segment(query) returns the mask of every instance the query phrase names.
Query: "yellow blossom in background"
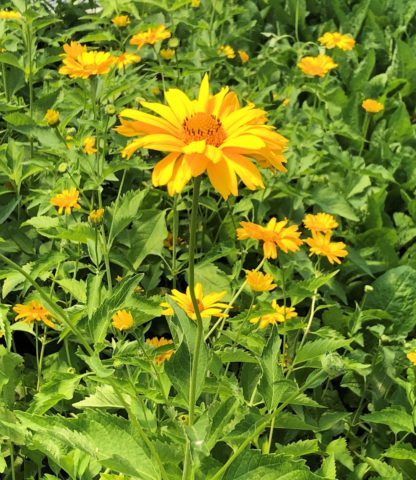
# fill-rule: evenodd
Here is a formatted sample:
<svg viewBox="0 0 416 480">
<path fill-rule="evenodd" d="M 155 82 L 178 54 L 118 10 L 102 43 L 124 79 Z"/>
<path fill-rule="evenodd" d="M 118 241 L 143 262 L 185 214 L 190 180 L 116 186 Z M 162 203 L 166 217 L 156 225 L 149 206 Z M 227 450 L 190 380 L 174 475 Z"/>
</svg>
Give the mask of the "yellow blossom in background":
<svg viewBox="0 0 416 480">
<path fill-rule="evenodd" d="M 284 107 L 288 106 L 290 102 L 291 101 L 287 98 L 285 98 L 284 100 L 283 98 L 282 104 Z"/>
<path fill-rule="evenodd" d="M 173 195 L 180 192 L 192 177 L 196 177 L 206 172 L 214 188 L 226 199 L 231 194 L 238 195 L 237 175 L 251 191 L 264 186 L 262 178 L 252 159 L 256 160 L 263 166 L 270 167 L 285 172 L 283 164 L 286 160 L 282 154 L 287 142 L 285 138 L 275 132 L 271 126 L 265 125 L 267 121 L 264 111 L 251 106 L 241 107 L 236 95 L 225 86 L 217 95 L 210 95 L 208 75 L 205 75 L 200 88 L 198 99 L 191 101 L 180 89 L 170 89 L 164 93 L 168 106 L 158 103 L 140 102 L 143 106 L 159 114 L 160 118 L 134 109 L 125 109 L 120 114 L 122 125 L 116 128 L 117 132 L 127 137 L 140 136 L 125 147 L 122 153 L 128 159 L 138 148 L 146 148 L 170 153 L 154 167 L 152 178 L 153 186 L 167 185 L 169 194 Z"/>
<path fill-rule="evenodd" d="M 228 308 L 230 305 L 219 302 L 227 293 L 224 291 L 216 293 L 211 293 L 205 296 L 203 294 L 203 289 L 201 283 L 196 283 L 195 288 L 195 295 L 197 299 L 199 310 L 202 318 L 207 318 L 212 316 L 219 317 L 227 317 L 228 315 L 224 314 L 223 310 Z M 185 295 L 174 288 L 170 296 L 185 312 L 192 320 L 196 320 L 196 317 L 192 301 L 189 287 L 187 287 Z M 174 311 L 169 303 L 164 302 L 160 304 L 165 310 L 161 313 L 164 315 L 173 315 Z"/>
<path fill-rule="evenodd" d="M 114 17 L 111 20 L 114 25 L 121 28 L 124 27 L 125 27 L 130 23 L 130 19 L 128 15 L 118 15 Z"/>
<path fill-rule="evenodd" d="M 139 62 L 141 61 L 141 57 L 138 55 L 126 52 L 117 57 L 115 57 L 115 65 L 120 69 L 128 65 Z"/>
<path fill-rule="evenodd" d="M 136 33 L 130 40 L 130 45 L 136 45 L 138 49 L 142 48 L 145 44 L 153 45 L 165 39 L 170 38 L 171 34 L 166 28 L 165 25 L 159 25 L 158 27 L 150 28 L 145 31 Z"/>
<path fill-rule="evenodd" d="M 78 209 L 81 208 L 80 204 L 78 203 L 79 197 L 80 192 L 73 186 L 70 190 L 66 189 L 61 192 L 51 199 L 52 204 L 58 207 L 58 214 L 62 214 L 64 210 L 66 215 L 71 214 L 71 209 L 76 208 Z"/>
<path fill-rule="evenodd" d="M 160 94 L 161 92 L 160 88 L 156 86 L 157 87 L 152 87 L 151 89 L 151 93 L 156 96 Z"/>
<path fill-rule="evenodd" d="M 248 62 L 250 57 L 249 56 L 246 52 L 242 50 L 238 50 L 238 53 L 240 58 L 243 64 Z"/>
<path fill-rule="evenodd" d="M 246 272 L 246 280 L 248 284 L 253 291 L 259 292 L 270 291 L 276 288 L 278 286 L 273 283 L 273 277 L 268 273 L 263 273 L 255 270 L 251 270 Z"/>
<path fill-rule="evenodd" d="M 87 52 L 87 47 L 75 41 L 72 41 L 68 44 L 64 44 L 63 47 L 65 53 L 60 55 L 65 58 L 70 57 L 75 59 L 76 58 L 80 55 L 85 52 Z"/>
<path fill-rule="evenodd" d="M 40 321 L 42 322 L 51 328 L 56 328 L 56 325 L 49 319 L 52 315 L 38 300 L 33 300 L 26 304 L 18 304 L 13 307 L 13 311 L 18 314 L 15 318 L 16 321 L 21 320 L 25 323 L 30 324 L 35 321 Z"/>
<path fill-rule="evenodd" d="M 348 51 L 353 49 L 355 45 L 355 41 L 350 35 L 342 34 L 338 32 L 327 32 L 319 38 L 319 43 L 329 49 L 332 49 L 336 47 L 341 49 L 345 51 Z"/>
<path fill-rule="evenodd" d="M 157 338 L 159 337 L 152 337 L 154 338 L 149 339 L 151 338 L 146 339 L 146 343 L 150 345 L 154 348 L 158 348 L 166 345 L 170 345 L 174 343 L 172 342 L 174 341 L 166 339 L 163 337 Z M 158 366 L 166 360 L 169 360 L 175 351 L 174 349 L 170 349 L 160 354 L 155 357 L 154 361 Z"/>
<path fill-rule="evenodd" d="M 112 317 L 112 324 L 116 329 L 120 330 L 120 331 L 129 329 L 133 326 L 134 322 L 133 318 L 131 313 L 126 310 L 118 310 Z"/>
<path fill-rule="evenodd" d="M 0 339 L 4 337 L 4 333 L 1 329 L 0 332 Z"/>
<path fill-rule="evenodd" d="M 315 215 L 311 214 L 306 215 L 303 221 L 305 228 L 309 230 L 313 233 L 327 233 L 338 227 L 338 223 L 332 215 L 322 212 Z"/>
<path fill-rule="evenodd" d="M 276 300 L 273 300 L 271 305 L 274 310 L 274 313 L 267 314 L 257 317 L 251 318 L 249 322 L 255 324 L 260 322 L 260 329 L 264 329 L 269 325 L 274 325 L 278 323 L 282 323 L 288 320 L 297 316 L 297 313 L 293 307 L 282 306 L 278 305 Z"/>
<path fill-rule="evenodd" d="M 348 253 L 345 249 L 346 245 L 342 242 L 331 242 L 331 233 L 322 234 L 316 233 L 310 238 L 304 240 L 310 247 L 310 256 L 314 254 L 327 257 L 327 258 L 331 264 L 336 263 L 340 265 L 341 261 L 339 257 L 344 257 L 348 255 Z"/>
<path fill-rule="evenodd" d="M 367 99 L 362 102 L 362 107 L 366 112 L 371 113 L 377 113 L 383 110 L 385 106 L 381 103 L 375 100 L 371 99 Z"/>
<path fill-rule="evenodd" d="M 229 45 L 223 45 L 219 47 L 218 53 L 225 56 L 229 59 L 234 59 L 236 55 L 234 49 Z"/>
<path fill-rule="evenodd" d="M 414 365 L 416 365 L 416 352 L 410 352 L 406 354 L 406 356 L 410 362 Z"/>
<path fill-rule="evenodd" d="M 98 208 L 100 209 L 92 210 L 89 214 L 88 219 L 89 219 L 91 223 L 97 224 L 101 223 L 102 220 L 105 212 L 104 208 Z"/>
<path fill-rule="evenodd" d="M 84 138 L 83 143 L 83 150 L 86 154 L 90 155 L 96 153 L 97 151 L 97 149 L 95 147 L 96 142 L 96 138 L 91 136 L 88 136 Z"/>
<path fill-rule="evenodd" d="M 19 19 L 21 18 L 21 14 L 19 12 L 10 10 L 0 10 L 0 20 L 12 20 Z"/>
<path fill-rule="evenodd" d="M 63 75 L 67 75 L 73 78 L 81 78 L 86 79 L 93 75 L 107 74 L 111 69 L 115 62 L 115 58 L 110 53 L 101 51 L 84 51 L 75 57 L 68 54 L 63 58 L 63 65 L 59 69 L 59 73 Z"/>
<path fill-rule="evenodd" d="M 298 66 L 302 71 L 303 73 L 307 75 L 323 77 L 331 70 L 339 66 L 334 62 L 332 58 L 324 54 L 320 54 L 314 57 L 310 56 L 303 57 L 298 64 Z"/>
<path fill-rule="evenodd" d="M 191 6 L 194 8 L 196 8 L 200 6 L 201 0 L 191 0 Z"/>
<path fill-rule="evenodd" d="M 263 249 L 265 258 L 277 258 L 277 247 L 285 253 L 294 252 L 299 249 L 303 242 L 300 238 L 301 232 L 298 231 L 298 226 L 294 225 L 286 227 L 288 220 L 286 219 L 278 222 L 276 218 L 273 216 L 265 227 L 251 222 L 240 222 L 241 228 L 237 228 L 237 238 L 240 240 L 253 239 L 263 241 Z"/>
<path fill-rule="evenodd" d="M 49 126 L 52 126 L 58 123 L 59 121 L 60 113 L 57 111 L 53 109 L 48 109 L 44 117 L 44 118 L 47 122 Z"/>
<path fill-rule="evenodd" d="M 161 57 L 165 60 L 171 60 L 175 55 L 175 50 L 170 48 L 165 48 L 167 49 L 160 49 L 159 53 Z"/>
</svg>

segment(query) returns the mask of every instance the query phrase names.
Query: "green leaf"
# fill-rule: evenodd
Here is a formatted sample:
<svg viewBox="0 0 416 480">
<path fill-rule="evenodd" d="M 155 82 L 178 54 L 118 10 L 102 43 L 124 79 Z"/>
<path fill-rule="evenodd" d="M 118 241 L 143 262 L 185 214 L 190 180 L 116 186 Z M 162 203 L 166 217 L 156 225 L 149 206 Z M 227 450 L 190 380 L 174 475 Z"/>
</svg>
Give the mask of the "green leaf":
<svg viewBox="0 0 416 480">
<path fill-rule="evenodd" d="M 34 217 L 33 217 L 27 220 L 20 225 L 23 226 L 29 225 L 32 226 L 37 230 L 41 230 L 54 228 L 59 227 L 60 223 L 60 221 L 59 217 L 40 216 Z"/>
<path fill-rule="evenodd" d="M 20 371 L 23 364 L 23 358 L 16 353 L 8 352 L 4 346 L 0 344 L 0 398 L 4 404 L 11 407 L 14 403 L 16 399 L 15 390 L 21 379 Z"/>
<path fill-rule="evenodd" d="M 348 202 L 343 196 L 341 192 L 337 191 L 330 187 L 316 187 L 312 193 L 312 198 L 314 203 L 316 204 L 325 212 L 343 217 L 353 221 L 358 221 L 359 219 L 351 206 Z"/>
<path fill-rule="evenodd" d="M 333 455 L 335 459 L 344 465 L 348 470 L 353 471 L 354 469 L 354 465 L 351 453 L 349 452 L 345 438 L 341 437 L 336 439 L 329 443 L 326 449 L 326 454 Z"/>
<path fill-rule="evenodd" d="M 191 356 L 186 342 L 182 342 L 175 353 L 165 365 L 165 371 L 171 381 L 173 386 L 180 396 L 188 403 L 189 397 L 189 393 L 191 374 Z"/>
<path fill-rule="evenodd" d="M 276 452 L 280 455 L 284 455 L 298 457 L 320 452 L 319 451 L 318 439 L 312 439 L 310 440 L 302 440 L 284 445 L 277 443 L 276 446 Z"/>
<path fill-rule="evenodd" d="M 370 465 L 372 469 L 380 475 L 381 479 L 396 480 L 403 480 L 402 474 L 398 472 L 395 468 L 380 460 L 368 457 L 366 457 L 366 461 L 368 465 Z"/>
<path fill-rule="evenodd" d="M 262 355 L 260 359 L 260 363 L 262 370 L 262 376 L 259 384 L 258 391 L 263 397 L 269 411 L 272 411 L 278 404 L 282 397 L 282 388 L 278 381 L 284 380 L 284 376 L 281 367 L 278 362 L 280 355 L 281 340 L 276 327 L 273 327 L 271 334 L 265 347 Z"/>
<path fill-rule="evenodd" d="M 120 409 L 124 407 L 119 397 L 114 390 L 112 386 L 104 384 L 100 385 L 97 385 L 95 393 L 89 395 L 82 400 L 74 403 L 73 404 L 74 407 L 79 409 L 90 408 L 111 408 Z M 130 397 L 127 395 L 123 395 L 124 399 L 127 404 L 131 403 Z"/>
<path fill-rule="evenodd" d="M 412 417 L 401 405 L 396 406 L 388 407 L 382 410 L 373 412 L 369 414 L 362 415 L 361 418 L 363 420 L 370 423 L 374 423 L 386 425 L 396 434 L 399 432 L 404 432 L 415 433 L 413 421 Z"/>
<path fill-rule="evenodd" d="M 71 278 L 66 278 L 64 279 L 60 279 L 55 281 L 63 288 L 63 290 L 71 294 L 76 300 L 82 304 L 86 304 L 87 299 L 86 294 L 86 286 L 84 280 L 78 280 Z"/>
<path fill-rule="evenodd" d="M 319 339 L 305 343 L 302 348 L 298 350 L 294 360 L 294 364 L 305 362 L 320 356 L 326 353 L 334 351 L 340 348 L 345 347 L 351 343 L 351 340 L 340 339 L 324 338 Z"/>
<path fill-rule="evenodd" d="M 383 456 L 399 460 L 410 460 L 416 464 L 416 452 L 414 446 L 408 443 L 404 443 L 400 444 L 394 445 L 387 449 Z"/>
</svg>

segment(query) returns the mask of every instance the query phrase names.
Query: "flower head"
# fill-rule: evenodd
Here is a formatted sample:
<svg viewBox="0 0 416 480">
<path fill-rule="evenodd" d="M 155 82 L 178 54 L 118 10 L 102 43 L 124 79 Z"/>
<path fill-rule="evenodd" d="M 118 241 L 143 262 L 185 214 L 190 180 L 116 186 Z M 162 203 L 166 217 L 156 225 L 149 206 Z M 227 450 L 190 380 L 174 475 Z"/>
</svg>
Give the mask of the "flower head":
<svg viewBox="0 0 416 480">
<path fill-rule="evenodd" d="M 241 228 L 237 228 L 237 238 L 240 240 L 252 239 L 264 241 L 263 248 L 265 258 L 277 258 L 277 247 L 285 253 L 297 251 L 303 242 L 300 238 L 301 233 L 298 230 L 298 226 L 294 225 L 286 227 L 288 220 L 286 219 L 278 222 L 274 216 L 265 227 L 251 222 L 240 222 Z"/>
<path fill-rule="evenodd" d="M 115 65 L 120 69 L 128 65 L 139 62 L 141 61 L 141 57 L 138 55 L 126 52 L 117 57 L 115 57 Z"/>
<path fill-rule="evenodd" d="M 70 47 L 71 53 L 66 55 L 63 59 L 63 66 L 60 66 L 59 73 L 63 75 L 68 75 L 72 78 L 81 78 L 86 79 L 93 75 L 99 75 L 108 73 L 111 69 L 115 62 L 115 58 L 110 53 L 101 51 L 83 51 L 77 55 L 72 55 L 83 46 L 78 45 L 74 48 Z"/>
<path fill-rule="evenodd" d="M 355 41 L 350 35 L 342 34 L 338 32 L 327 32 L 319 38 L 320 44 L 325 46 L 326 48 L 331 49 L 335 47 L 339 48 L 345 51 L 348 51 L 353 49 L 355 45 Z"/>
<path fill-rule="evenodd" d="M 249 322 L 255 324 L 260 322 L 260 329 L 264 329 L 269 325 L 273 325 L 278 323 L 282 323 L 289 319 L 296 317 L 297 313 L 293 307 L 282 306 L 278 305 L 276 300 L 273 300 L 271 305 L 274 311 L 273 313 L 267 314 L 257 317 L 251 318 Z"/>
<path fill-rule="evenodd" d="M 136 33 L 130 40 L 130 45 L 136 45 L 138 49 L 142 48 L 145 44 L 153 45 L 163 40 L 171 37 L 171 33 L 166 29 L 165 25 L 159 25 L 158 27 L 150 28 L 145 31 Z"/>
<path fill-rule="evenodd" d="M 175 50 L 170 48 L 165 48 L 167 49 L 160 49 L 159 53 L 161 57 L 165 60 L 171 60 L 175 55 Z"/>
<path fill-rule="evenodd" d="M 219 302 L 227 293 L 224 291 L 216 293 L 211 293 L 205 296 L 203 294 L 203 289 L 201 283 L 196 283 L 195 288 L 195 295 L 197 299 L 199 311 L 202 318 L 207 318 L 212 316 L 219 317 L 226 317 L 229 316 L 222 311 L 230 306 L 224 303 Z M 192 301 L 189 287 L 187 287 L 186 294 L 182 293 L 175 289 L 172 292 L 170 296 L 185 312 L 192 320 L 196 320 L 196 316 Z M 168 315 L 172 315 L 175 313 L 169 303 L 164 302 L 160 305 L 166 309 L 161 314 Z"/>
<path fill-rule="evenodd" d="M 65 53 L 64 53 L 60 55 L 65 58 L 70 57 L 75 59 L 80 55 L 85 52 L 87 52 L 87 47 L 75 41 L 70 41 L 72 42 L 68 44 L 64 44 L 63 47 Z"/>
<path fill-rule="evenodd" d="M 213 186 L 226 199 L 231 194 L 238 195 L 237 175 L 249 189 L 254 190 L 258 187 L 264 187 L 261 175 L 251 159 L 255 159 L 263 166 L 275 168 L 281 171 L 287 171 L 283 165 L 286 160 L 282 154 L 287 142 L 285 138 L 273 131 L 273 127 L 266 125 L 265 112 L 252 106 L 241 107 L 236 96 L 225 87 L 217 95 L 210 95 L 207 74 L 202 82 L 197 100 L 192 101 L 179 89 L 171 89 L 164 93 L 168 106 L 157 103 L 141 102 L 143 106 L 159 114 L 159 117 L 132 109 L 123 110 L 120 115 L 122 124 L 115 129 L 121 134 L 128 137 L 138 136 L 143 138 L 136 139 L 129 143 L 123 151 L 123 157 L 130 157 L 137 149 L 142 148 L 171 152 L 156 165 L 153 171 L 152 180 L 154 186 L 167 185 L 169 194 L 173 195 L 181 191 L 191 178 L 199 176 L 206 171 Z"/>
<path fill-rule="evenodd" d="M 310 56 L 303 57 L 298 64 L 298 66 L 306 75 L 323 77 L 331 70 L 339 66 L 334 62 L 332 58 L 324 54 L 320 54 L 314 57 Z"/>
<path fill-rule="evenodd" d="M 50 127 L 51 126 L 56 125 L 59 121 L 60 113 L 57 111 L 52 109 L 48 109 L 44 117 Z"/>
<path fill-rule="evenodd" d="M 248 62 L 250 57 L 249 56 L 246 52 L 242 50 L 238 50 L 238 52 L 240 59 L 243 62 L 241 63 L 246 63 Z"/>
<path fill-rule="evenodd" d="M 21 14 L 19 12 L 10 10 L 0 10 L 0 20 L 14 20 L 19 19 L 21 18 Z"/>
<path fill-rule="evenodd" d="M 408 352 L 406 356 L 410 362 L 414 365 L 416 365 L 416 352 Z"/>
<path fill-rule="evenodd" d="M 157 348 L 172 344 L 174 344 L 172 340 L 165 339 L 164 337 L 159 338 L 155 337 L 151 338 L 150 340 L 150 338 L 146 339 L 146 343 L 154 348 Z M 155 357 L 154 361 L 158 366 L 166 360 L 169 360 L 175 351 L 174 349 L 170 349 L 160 354 Z"/>
<path fill-rule="evenodd" d="M 286 98 L 282 100 L 282 105 L 285 107 L 289 105 L 290 103 L 290 99 Z"/>
<path fill-rule="evenodd" d="M 66 189 L 61 192 L 51 199 L 51 203 L 59 208 L 58 210 L 58 214 L 62 214 L 64 210 L 66 215 L 71 214 L 71 209 L 74 208 L 80 209 L 81 207 L 78 202 L 80 192 L 73 186 L 70 190 Z"/>
<path fill-rule="evenodd" d="M 130 19 L 128 15 L 118 15 L 114 17 L 111 20 L 114 25 L 120 28 L 125 27 L 130 23 Z"/>
<path fill-rule="evenodd" d="M 91 136 L 88 136 L 84 138 L 83 143 L 83 150 L 86 154 L 90 155 L 96 153 L 97 151 L 97 149 L 95 147 L 96 142 L 96 138 Z"/>
<path fill-rule="evenodd" d="M 92 224 L 97 224 L 101 223 L 102 220 L 105 212 L 104 208 L 98 208 L 100 209 L 92 210 L 89 214 L 88 218 Z"/>
<path fill-rule="evenodd" d="M 25 323 L 30 324 L 35 321 L 41 321 L 51 328 L 56 328 L 56 325 L 49 319 L 52 315 L 38 300 L 33 300 L 26 304 L 18 304 L 13 307 L 13 310 L 18 314 L 15 318 L 16 321 L 21 319 Z"/>
<path fill-rule="evenodd" d="M 134 325 L 134 321 L 131 313 L 126 310 L 118 310 L 112 317 L 112 324 L 116 329 L 120 330 L 120 331 L 129 329 Z"/>
<path fill-rule="evenodd" d="M 191 6 L 194 8 L 196 8 L 200 6 L 200 4 L 201 0 L 191 0 Z"/>
<path fill-rule="evenodd" d="M 385 106 L 381 103 L 375 100 L 371 99 L 367 99 L 362 102 L 362 107 L 366 112 L 371 113 L 377 113 L 383 110 Z"/>
<path fill-rule="evenodd" d="M 305 228 L 309 230 L 313 233 L 325 233 L 329 232 L 338 227 L 338 224 L 333 216 L 329 214 L 321 212 L 315 215 L 311 214 L 306 215 L 303 221 Z"/>
<path fill-rule="evenodd" d="M 252 270 L 246 272 L 246 279 L 248 284 L 253 291 L 259 292 L 270 291 L 276 288 L 278 286 L 273 283 L 273 278 L 270 274 L 266 273 L 259 272 L 259 271 Z"/>
<path fill-rule="evenodd" d="M 219 47 L 218 52 L 221 55 L 223 55 L 229 59 L 234 59 L 236 55 L 234 49 L 229 45 L 223 45 Z"/>
<path fill-rule="evenodd" d="M 342 242 L 331 242 L 331 233 L 329 232 L 325 234 L 317 233 L 312 235 L 313 236 L 304 240 L 310 247 L 310 256 L 314 254 L 327 257 L 327 258 L 331 264 L 336 263 L 340 265 L 341 261 L 339 257 L 344 257 L 348 255 L 348 253 L 345 249 L 346 245 Z"/>
</svg>

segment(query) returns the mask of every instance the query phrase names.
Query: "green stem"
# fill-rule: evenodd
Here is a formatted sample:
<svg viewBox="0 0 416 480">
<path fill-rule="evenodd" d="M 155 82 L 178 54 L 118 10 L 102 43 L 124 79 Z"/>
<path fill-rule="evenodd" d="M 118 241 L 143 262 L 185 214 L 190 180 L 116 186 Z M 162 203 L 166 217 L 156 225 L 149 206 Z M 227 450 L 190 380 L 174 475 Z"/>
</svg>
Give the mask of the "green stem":
<svg viewBox="0 0 416 480">
<path fill-rule="evenodd" d="M 16 480 L 15 472 L 14 453 L 14 449 L 13 445 L 11 441 L 9 441 L 10 458 L 11 464 L 11 470 L 12 480 Z"/>
<path fill-rule="evenodd" d="M 173 280 L 173 288 L 176 288 L 176 276 L 177 272 L 176 271 L 177 265 L 176 261 L 177 251 L 177 245 L 178 229 L 179 231 L 178 224 L 179 219 L 178 216 L 178 209 L 177 211 L 178 204 L 177 195 L 175 195 L 173 202 L 173 215 L 172 236 L 173 234 L 172 243 L 172 266 L 171 268 Z"/>
<path fill-rule="evenodd" d="M 7 104 L 9 101 L 9 94 L 8 90 L 6 72 L 6 68 L 4 63 L 2 63 L 2 74 L 3 86 L 5 94 L 6 102 Z"/>
<path fill-rule="evenodd" d="M 114 205 L 114 209 L 113 211 L 111 223 L 108 236 L 108 249 L 111 249 L 112 244 L 114 239 L 113 239 L 112 235 L 114 223 L 114 220 L 116 216 L 118 207 L 119 201 L 124 184 L 127 172 L 127 169 L 125 169 L 122 176 L 119 187 L 116 199 Z"/>
<path fill-rule="evenodd" d="M 365 146 L 366 140 L 367 135 L 369 126 L 370 118 L 368 114 L 366 114 L 365 117 L 363 127 L 363 140 L 360 148 L 359 155 L 360 156 L 361 156 Z"/>
<path fill-rule="evenodd" d="M 265 454 L 269 454 L 270 453 L 273 436 L 274 429 L 276 417 L 274 416 L 271 421 L 269 434 L 268 441 L 266 448 Z"/>
<path fill-rule="evenodd" d="M 43 362 L 44 354 L 46 345 L 47 331 L 45 326 L 45 329 L 44 334 L 41 340 L 41 348 L 38 365 L 37 374 L 37 385 L 36 390 L 39 391 L 40 389 L 41 377 Z"/>
<path fill-rule="evenodd" d="M 295 19 L 295 34 L 296 42 L 299 42 L 299 0 L 296 0 Z"/>
</svg>

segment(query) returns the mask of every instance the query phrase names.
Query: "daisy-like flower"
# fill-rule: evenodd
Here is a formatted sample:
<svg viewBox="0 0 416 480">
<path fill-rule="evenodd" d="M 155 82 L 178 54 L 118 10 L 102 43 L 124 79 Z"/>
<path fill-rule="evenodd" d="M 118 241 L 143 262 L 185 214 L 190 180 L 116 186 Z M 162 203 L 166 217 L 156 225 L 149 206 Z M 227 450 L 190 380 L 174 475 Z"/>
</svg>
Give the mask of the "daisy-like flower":
<svg viewBox="0 0 416 480">
<path fill-rule="evenodd" d="M 278 222 L 277 219 L 273 216 L 265 227 L 251 222 L 240 222 L 241 228 L 237 228 L 237 238 L 240 240 L 252 239 L 264 241 L 263 248 L 265 258 L 277 258 L 277 247 L 285 253 L 297 251 L 303 242 L 300 238 L 301 232 L 298 231 L 298 226 L 294 225 L 286 227 L 288 220 L 286 219 Z"/>
<path fill-rule="evenodd" d="M 0 10 L 0 20 L 14 20 L 19 19 L 21 18 L 21 14 L 19 12 L 10 10 Z"/>
<path fill-rule="evenodd" d="M 310 256 L 314 254 L 327 257 L 327 258 L 331 264 L 335 263 L 340 264 L 341 262 L 340 257 L 344 257 L 348 255 L 348 253 L 345 249 L 346 245 L 342 242 L 331 242 L 331 232 L 324 234 L 316 233 L 310 238 L 304 240 L 310 247 Z"/>
<path fill-rule="evenodd" d="M 223 310 L 229 308 L 229 305 L 224 303 L 219 302 L 227 293 L 224 291 L 216 293 L 211 293 L 205 296 L 203 294 L 203 289 L 201 283 L 196 283 L 195 288 L 195 294 L 198 304 L 199 311 L 202 318 L 207 318 L 212 316 L 219 317 L 227 317 L 228 315 L 223 313 Z M 172 292 L 170 296 L 192 320 L 196 320 L 196 316 L 192 301 L 189 287 L 187 287 L 186 294 L 182 293 L 175 289 Z M 164 302 L 160 304 L 166 310 L 162 311 L 162 315 L 173 315 L 174 311 L 169 303 Z"/>
<path fill-rule="evenodd" d="M 149 339 L 151 338 L 146 339 L 146 343 L 155 348 L 164 347 L 162 346 L 173 344 L 172 340 L 165 339 L 164 337 L 159 338 L 157 337 L 152 337 L 154 338 Z M 162 364 L 165 360 L 169 360 L 175 351 L 174 349 L 170 349 L 160 354 L 155 357 L 154 362 L 158 365 Z"/>
<path fill-rule="evenodd" d="M 120 28 L 125 27 L 130 23 L 130 19 L 128 15 L 117 15 L 111 19 L 111 22 L 116 26 Z"/>
<path fill-rule="evenodd" d="M 311 214 L 306 215 L 303 221 L 305 228 L 309 230 L 313 233 L 327 233 L 338 227 L 338 223 L 332 215 L 322 212 L 315 215 Z"/>
<path fill-rule="evenodd" d="M 98 75 L 107 74 L 111 69 L 115 63 L 115 59 L 109 52 L 97 51 L 83 51 L 83 52 L 75 56 L 68 54 L 63 58 L 63 66 L 60 66 L 59 73 L 63 75 L 67 75 L 73 78 L 81 78 L 86 79 L 93 75 Z"/>
<path fill-rule="evenodd" d="M 229 45 L 223 45 L 219 47 L 218 51 L 220 55 L 223 55 L 229 59 L 234 59 L 236 55 L 234 49 Z"/>
<path fill-rule="evenodd" d="M 90 155 L 96 153 L 97 151 L 97 149 L 95 147 L 96 142 L 96 138 L 91 136 L 88 136 L 84 138 L 83 143 L 83 150 L 86 154 Z"/>
<path fill-rule="evenodd" d="M 355 45 L 355 41 L 350 35 L 342 34 L 338 32 L 326 32 L 318 39 L 321 45 L 324 45 L 327 49 L 332 49 L 336 47 L 341 49 L 345 51 L 348 51 L 353 49 Z"/>
<path fill-rule="evenodd" d="M 171 33 L 166 29 L 165 25 L 159 25 L 158 27 L 150 28 L 145 31 L 136 33 L 130 40 L 130 45 L 136 45 L 137 49 L 141 49 L 145 44 L 153 45 L 163 40 L 171 37 Z"/>
<path fill-rule="evenodd" d="M 334 62 L 332 58 L 328 56 L 323 54 L 319 54 L 318 56 L 307 56 L 302 58 L 298 64 L 298 66 L 302 71 L 306 75 L 323 77 L 331 70 L 339 66 Z"/>
<path fill-rule="evenodd" d="M 167 49 L 160 49 L 159 53 L 161 57 L 165 60 L 171 60 L 175 55 L 175 50 L 170 48 L 165 48 Z"/>
<path fill-rule="evenodd" d="M 40 321 L 51 328 L 56 328 L 56 325 L 49 319 L 52 315 L 38 300 L 33 300 L 26 304 L 18 304 L 13 307 L 14 312 L 18 314 L 15 318 L 16 321 L 21 320 L 25 323 L 30 324 L 35 321 Z"/>
<path fill-rule="evenodd" d="M 141 57 L 138 55 L 126 52 L 117 57 L 115 57 L 115 65 L 120 69 L 128 65 L 139 62 L 141 61 Z"/>
<path fill-rule="evenodd" d="M 199 176 L 206 171 L 213 186 L 226 199 L 231 194 L 238 195 L 237 175 L 249 189 L 254 190 L 258 187 L 264 188 L 260 173 L 249 157 L 257 160 L 263 167 L 270 167 L 285 172 L 283 150 L 287 143 L 287 139 L 275 132 L 271 126 L 266 125 L 265 111 L 249 106 L 241 108 L 236 95 L 224 87 L 216 96 L 210 95 L 208 75 L 202 82 L 197 100 L 192 101 L 179 89 L 171 89 L 164 93 L 168 106 L 157 103 L 140 102 L 143 106 L 159 114 L 159 117 L 132 109 L 123 110 L 120 115 L 122 125 L 116 128 L 117 132 L 128 137 L 138 136 L 143 138 L 135 139 L 123 149 L 123 157 L 130 157 L 137 149 L 142 148 L 171 152 L 156 165 L 153 171 L 152 180 L 154 186 L 167 185 L 169 194 L 173 195 L 181 191 L 191 178 Z"/>
<path fill-rule="evenodd" d="M 112 324 L 116 329 L 120 330 L 120 331 L 129 329 L 134 325 L 134 321 L 132 315 L 129 311 L 125 310 L 118 310 L 112 317 Z"/>
<path fill-rule="evenodd" d="M 53 109 L 48 109 L 44 117 L 44 118 L 47 122 L 49 126 L 53 126 L 57 124 L 59 121 L 60 113 L 57 111 Z"/>
<path fill-rule="evenodd" d="M 100 209 L 93 210 L 90 212 L 88 218 L 91 223 L 97 224 L 101 223 L 102 220 L 105 212 L 104 208 L 98 208 Z"/>
<path fill-rule="evenodd" d="M 270 291 L 276 288 L 278 286 L 273 283 L 273 277 L 268 273 L 263 273 L 259 271 L 252 270 L 250 271 L 246 271 L 246 279 L 248 284 L 253 291 L 259 292 Z"/>
<path fill-rule="evenodd" d="M 80 204 L 78 203 L 79 197 L 80 192 L 73 186 L 70 190 L 66 189 L 61 192 L 51 199 L 51 203 L 59 208 L 58 210 L 58 214 L 62 214 L 64 210 L 66 215 L 71 214 L 71 208 L 77 208 L 77 209 L 81 208 Z"/>
<path fill-rule="evenodd" d="M 408 352 L 406 356 L 409 361 L 414 365 L 416 365 L 416 352 Z"/>
<path fill-rule="evenodd" d="M 274 313 L 267 314 L 257 317 L 251 318 L 250 323 L 256 324 L 260 322 L 259 326 L 261 330 L 265 328 L 269 325 L 273 325 L 278 323 L 282 323 L 288 320 L 297 316 L 297 313 L 293 307 L 282 306 L 278 305 L 276 300 L 273 300 L 271 305 L 274 310 Z"/>
<path fill-rule="evenodd" d="M 362 107 L 366 112 L 371 113 L 377 113 L 383 110 L 385 106 L 381 103 L 375 100 L 371 99 L 367 99 L 362 102 Z"/>
<path fill-rule="evenodd" d="M 243 62 L 241 63 L 246 63 L 248 62 L 250 57 L 249 56 L 246 52 L 242 50 L 238 50 L 238 52 L 240 59 Z"/>
</svg>

